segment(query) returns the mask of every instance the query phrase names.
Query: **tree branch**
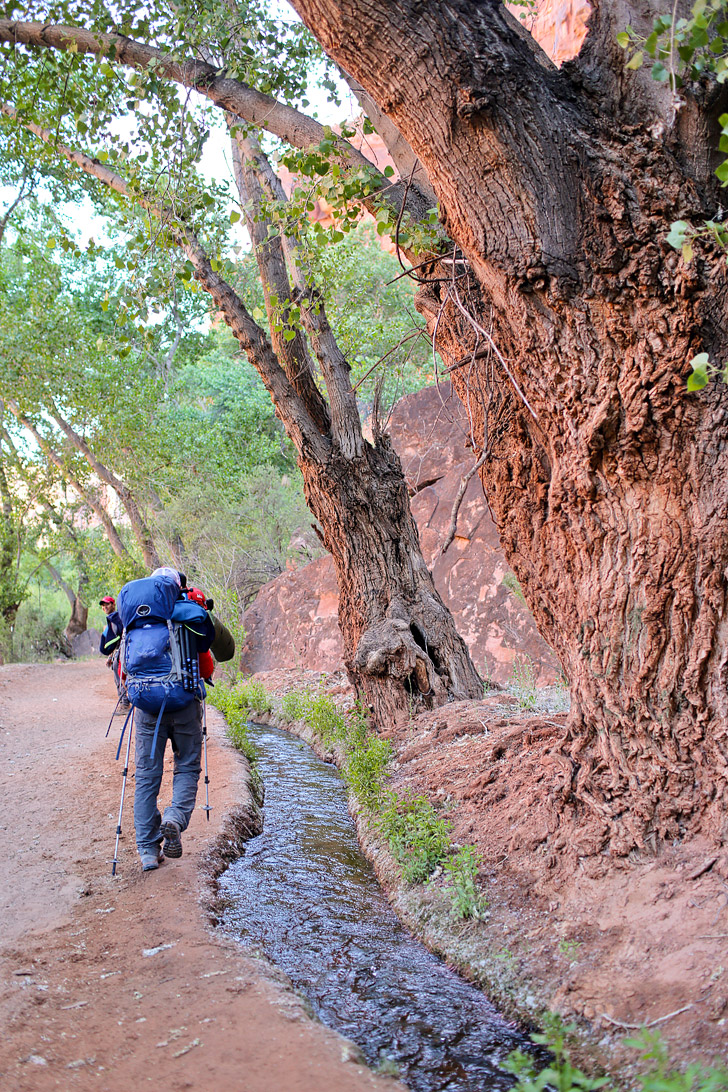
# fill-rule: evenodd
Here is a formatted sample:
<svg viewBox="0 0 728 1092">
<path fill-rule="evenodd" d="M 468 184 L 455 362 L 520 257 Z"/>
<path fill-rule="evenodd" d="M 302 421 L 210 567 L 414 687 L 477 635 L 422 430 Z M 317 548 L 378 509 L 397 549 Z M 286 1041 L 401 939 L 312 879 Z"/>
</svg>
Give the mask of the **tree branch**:
<svg viewBox="0 0 728 1092">
<path fill-rule="evenodd" d="M 49 49 L 67 51 L 72 45 L 77 53 L 108 58 L 109 62 L 140 70 L 154 69 L 154 73 L 196 91 L 219 107 L 248 123 L 271 133 L 297 149 L 306 150 L 326 139 L 333 139 L 337 155 L 342 163 L 350 169 L 364 169 L 370 174 L 374 190 L 386 189 L 386 201 L 396 208 L 402 204 L 404 188 L 401 184 L 391 182 L 357 149 L 346 139 L 331 133 L 330 129 L 299 111 L 226 75 L 224 70 L 202 60 L 178 61 L 169 53 L 119 34 L 102 33 L 71 26 L 7 20 L 0 20 L 0 43 L 21 44 L 34 49 Z M 432 205 L 431 197 L 411 188 L 407 198 L 407 210 L 415 222 L 421 219 Z M 361 199 L 370 212 L 374 207 L 374 196 Z"/>
<path fill-rule="evenodd" d="M 1 244 L 10 218 L 12 214 L 21 202 L 33 194 L 34 186 L 33 180 L 28 178 L 29 172 L 27 166 L 25 166 L 22 173 L 19 191 L 7 209 L 0 218 L 0 244 Z"/>
<path fill-rule="evenodd" d="M 176 61 L 170 53 L 119 34 L 99 32 L 72 26 L 8 20 L 0 20 L 0 42 L 31 47 L 67 51 L 73 46 L 76 53 L 106 58 L 112 63 L 140 70 L 154 69 L 155 73 L 196 91 L 218 106 L 257 127 L 265 129 L 295 147 L 305 149 L 322 141 L 327 135 L 324 125 L 297 110 L 226 75 L 225 70 L 200 60 Z M 368 160 L 344 138 L 338 137 L 336 141 L 337 154 L 352 166 L 376 170 Z"/>
<path fill-rule="evenodd" d="M 97 458 L 88 444 L 62 416 L 55 405 L 51 402 L 52 417 L 79 453 L 83 456 L 99 478 L 112 488 L 119 498 L 127 513 L 136 539 L 142 552 L 145 564 L 151 570 L 159 567 L 160 561 L 153 539 L 134 497 L 128 486 Z"/>
<path fill-rule="evenodd" d="M 233 289 L 212 267 L 209 257 L 193 232 L 177 221 L 170 210 L 144 197 L 137 197 L 139 204 L 158 218 L 188 258 L 194 269 L 196 278 L 210 295 L 268 390 L 289 437 L 300 454 L 307 453 L 321 463 L 327 461 L 330 446 L 312 421 L 301 398 L 297 394 L 276 357 L 265 334 L 248 313 L 241 299 Z M 117 174 L 94 158 L 56 142 L 51 132 L 33 122 L 21 122 L 27 129 L 55 148 L 57 152 L 91 177 L 95 178 L 114 192 L 134 200 L 126 182 Z M 3 103 L 0 112 L 20 122 L 15 109 Z"/>
<path fill-rule="evenodd" d="M 274 351 L 284 366 L 287 376 L 303 401 L 312 419 L 322 434 L 328 434 L 331 426 L 329 411 L 325 401 L 315 382 L 313 367 L 303 333 L 294 326 L 287 331 L 295 334 L 289 340 L 285 336 L 291 305 L 284 305 L 284 301 L 292 300 L 293 294 L 283 251 L 283 241 L 279 235 L 269 236 L 268 229 L 271 220 L 265 214 L 261 189 L 245 149 L 259 148 L 258 141 L 238 139 L 232 140 L 232 154 L 234 173 L 259 271 L 271 333 Z M 272 295 L 280 302 L 275 308 L 272 304 Z M 283 324 L 284 330 L 275 329 Z"/>
<path fill-rule="evenodd" d="M 330 404 L 334 435 L 341 451 L 348 459 L 359 457 L 364 447 L 358 408 L 350 379 L 350 367 L 336 340 L 325 313 L 323 300 L 303 276 L 296 254 L 297 241 L 290 236 L 283 236 L 282 240 L 296 288 L 296 296 L 301 309 L 301 321 L 310 339 L 325 382 Z M 286 201 L 282 185 L 256 138 L 238 136 L 236 140 L 237 151 L 246 165 L 246 188 L 249 193 L 255 189 L 254 202 L 259 211 L 264 190 L 273 200 Z"/>
<path fill-rule="evenodd" d="M 120 557 L 131 559 L 106 509 L 94 498 L 91 492 L 82 485 L 66 466 L 64 462 L 47 440 L 13 400 L 7 400 L 6 405 L 17 419 L 33 437 L 41 450 L 49 460 L 59 471 L 64 479 L 97 516 L 104 527 L 109 542 L 115 554 Z"/>
</svg>

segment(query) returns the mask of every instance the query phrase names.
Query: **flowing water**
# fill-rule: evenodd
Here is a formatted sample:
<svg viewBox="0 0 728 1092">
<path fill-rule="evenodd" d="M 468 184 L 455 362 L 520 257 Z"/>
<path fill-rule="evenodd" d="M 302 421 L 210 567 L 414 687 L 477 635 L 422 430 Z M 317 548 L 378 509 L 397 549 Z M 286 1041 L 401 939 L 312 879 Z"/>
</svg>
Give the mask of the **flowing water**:
<svg viewBox="0 0 728 1092">
<path fill-rule="evenodd" d="M 264 832 L 247 844 L 245 854 L 221 878 L 221 889 L 232 905 L 223 918 L 224 929 L 283 969 L 322 1021 L 358 1044 L 370 1065 L 397 1065 L 401 1081 L 417 1092 L 481 1092 L 508 1089 L 514 1080 L 498 1064 L 511 1050 L 528 1046 L 522 1034 L 500 1016 L 481 991 L 459 977 L 405 930 L 384 896 L 372 868 L 360 850 L 347 807 L 345 786 L 336 769 L 322 762 L 308 746 L 289 734 L 268 726 L 249 725 L 249 735 L 259 752 L 259 768 L 265 783 Z"/>
</svg>

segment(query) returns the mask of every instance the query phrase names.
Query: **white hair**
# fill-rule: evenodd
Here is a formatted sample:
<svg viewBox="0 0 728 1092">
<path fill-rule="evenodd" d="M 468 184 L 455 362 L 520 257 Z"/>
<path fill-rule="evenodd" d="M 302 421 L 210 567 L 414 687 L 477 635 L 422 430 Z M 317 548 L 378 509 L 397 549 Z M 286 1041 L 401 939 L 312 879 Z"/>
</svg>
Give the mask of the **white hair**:
<svg viewBox="0 0 728 1092">
<path fill-rule="evenodd" d="M 154 570 L 151 575 L 154 577 L 158 576 L 167 579 L 172 580 L 179 587 L 181 587 L 181 582 L 179 572 L 171 566 L 163 566 Z"/>
</svg>

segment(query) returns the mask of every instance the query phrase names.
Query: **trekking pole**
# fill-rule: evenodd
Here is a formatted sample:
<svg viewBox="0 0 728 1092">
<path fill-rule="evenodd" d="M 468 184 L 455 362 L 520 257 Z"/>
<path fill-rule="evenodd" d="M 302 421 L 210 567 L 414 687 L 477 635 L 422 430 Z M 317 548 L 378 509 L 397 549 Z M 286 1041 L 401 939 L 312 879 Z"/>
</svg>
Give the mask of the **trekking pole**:
<svg viewBox="0 0 728 1092">
<path fill-rule="evenodd" d="M 208 764 L 207 739 L 206 703 L 203 698 L 202 722 L 203 730 L 204 775 L 205 789 L 205 796 L 206 802 L 203 811 L 205 811 L 207 820 L 209 823 L 211 807 L 209 803 L 209 787 Z"/>
<path fill-rule="evenodd" d="M 110 721 L 105 734 L 105 738 L 108 738 L 109 733 L 113 722 L 113 720 L 117 713 L 122 699 L 120 696 L 118 699 Z"/>
<path fill-rule="evenodd" d="M 133 731 L 133 717 L 129 726 L 125 762 L 122 777 L 122 786 L 119 813 L 116 834 L 116 840 L 112 865 L 112 876 L 116 876 L 116 869 L 118 862 L 118 851 L 120 838 L 122 831 L 121 825 L 127 778 L 129 767 L 131 742 Z M 119 749 L 121 748 L 121 740 L 120 742 Z"/>
</svg>

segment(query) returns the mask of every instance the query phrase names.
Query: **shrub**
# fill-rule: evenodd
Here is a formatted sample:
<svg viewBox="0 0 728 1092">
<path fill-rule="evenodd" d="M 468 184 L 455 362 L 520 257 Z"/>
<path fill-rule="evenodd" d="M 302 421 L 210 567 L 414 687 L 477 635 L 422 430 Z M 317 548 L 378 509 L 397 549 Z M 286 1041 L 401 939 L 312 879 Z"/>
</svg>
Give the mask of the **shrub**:
<svg viewBox="0 0 728 1092">
<path fill-rule="evenodd" d="M 475 847 L 468 845 L 461 847 L 455 856 L 445 862 L 444 869 L 451 881 L 445 887 L 445 891 L 451 896 L 453 916 L 463 919 L 479 917 L 487 907 L 487 900 L 478 891 L 476 882 L 478 870 L 482 862 L 482 855 Z"/>
<path fill-rule="evenodd" d="M 423 796 L 400 798 L 389 792 L 387 805 L 383 808 L 377 825 L 387 839 L 394 857 L 402 867 L 402 878 L 410 883 L 424 882 L 449 853 L 451 824 L 448 820 L 438 817 L 430 802 Z"/>
<path fill-rule="evenodd" d="M 262 683 L 253 679 L 236 682 L 231 692 L 234 699 L 247 714 L 252 712 L 261 715 L 272 712 L 272 702 Z"/>
</svg>

